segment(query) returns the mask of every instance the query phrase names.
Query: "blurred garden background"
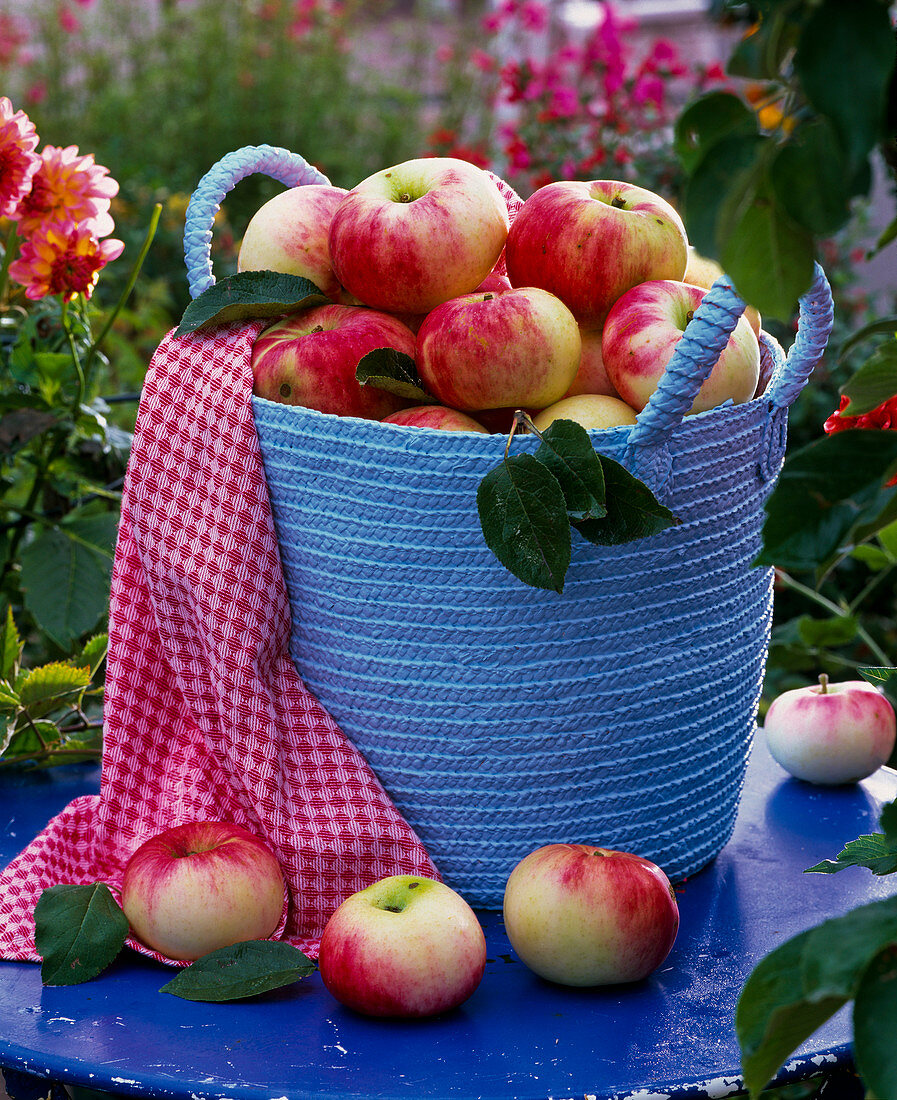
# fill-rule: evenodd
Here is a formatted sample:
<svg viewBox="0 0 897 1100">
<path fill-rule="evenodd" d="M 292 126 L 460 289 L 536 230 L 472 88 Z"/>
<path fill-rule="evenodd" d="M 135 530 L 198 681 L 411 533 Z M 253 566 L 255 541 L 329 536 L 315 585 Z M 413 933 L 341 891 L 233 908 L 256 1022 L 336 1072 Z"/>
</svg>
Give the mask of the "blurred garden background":
<svg viewBox="0 0 897 1100">
<path fill-rule="evenodd" d="M 119 185 L 110 210 L 124 252 L 105 267 L 93 296 L 75 306 L 89 372 L 74 380 L 65 374 L 58 301 L 31 310 L 23 344 L 23 304 L 8 295 L 0 318 L 4 352 L 0 438 L 0 601 L 7 624 L 4 676 L 11 677 L 22 644 L 21 667 L 86 661 L 98 693 L 102 678 L 102 639 L 118 501 L 143 374 L 160 338 L 177 322 L 188 299 L 182 252 L 184 211 L 198 179 L 223 155 L 245 145 L 268 143 L 299 152 L 340 186 L 351 187 L 371 172 L 410 157 L 428 154 L 460 156 L 504 176 L 524 198 L 550 180 L 610 178 L 637 182 L 682 206 L 687 179 L 676 122 L 699 95 L 715 91 L 734 92 L 753 114 L 760 133 L 788 138 L 800 115 L 771 76 L 782 60 L 745 62 L 758 14 L 806 19 L 812 5 L 795 0 L 753 4 L 683 0 L 263 0 L 4 0 L 0 5 L 0 93 L 29 118 L 44 144 L 91 153 Z M 835 679 L 855 678 L 857 664 L 897 664 L 897 614 L 893 582 L 897 569 L 897 533 L 883 522 L 833 567 L 781 573 L 766 698 L 828 672 Z M 790 450 L 817 440 L 864 348 L 852 335 L 897 314 L 895 249 L 875 248 L 894 213 L 894 184 L 876 148 L 877 132 L 869 142 L 869 177 L 849 193 L 849 215 L 825 220 L 813 243 L 836 293 L 835 332 L 822 366 L 791 412 Z M 258 175 L 244 181 L 228 196 L 214 229 L 213 260 L 218 277 L 234 272 L 240 236 L 251 214 L 281 186 Z M 76 713 L 66 712 L 72 753 L 86 747 L 97 732 L 80 685 Z M 139 277 L 123 308 L 113 314 L 157 212 L 159 220 Z M 769 317 L 764 326 L 787 347 L 793 338 L 794 319 Z M 20 747 L 19 755 L 39 752 L 41 737 Z M 858 8 L 888 10 L 885 4 L 862 0 Z M 90 337 L 111 323 L 100 348 Z M 37 416 L 33 394 L 41 395 L 43 422 Z"/>
</svg>

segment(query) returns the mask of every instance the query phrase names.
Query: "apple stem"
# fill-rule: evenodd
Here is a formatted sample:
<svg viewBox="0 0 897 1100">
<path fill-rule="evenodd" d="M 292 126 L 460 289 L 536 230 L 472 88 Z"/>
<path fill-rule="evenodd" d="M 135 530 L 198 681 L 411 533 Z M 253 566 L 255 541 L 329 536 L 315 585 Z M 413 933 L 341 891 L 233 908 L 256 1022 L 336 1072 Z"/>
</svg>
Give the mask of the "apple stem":
<svg viewBox="0 0 897 1100">
<path fill-rule="evenodd" d="M 514 418 L 509 433 L 503 457 L 507 458 L 512 440 L 518 429 L 525 426 L 528 430 L 536 434 L 541 441 L 542 436 L 529 415 L 525 410 L 517 409 L 514 414 Z"/>
<path fill-rule="evenodd" d="M 819 676 L 820 694 L 824 694 L 828 693 L 828 688 L 829 678 L 827 674 L 821 673 Z"/>
</svg>

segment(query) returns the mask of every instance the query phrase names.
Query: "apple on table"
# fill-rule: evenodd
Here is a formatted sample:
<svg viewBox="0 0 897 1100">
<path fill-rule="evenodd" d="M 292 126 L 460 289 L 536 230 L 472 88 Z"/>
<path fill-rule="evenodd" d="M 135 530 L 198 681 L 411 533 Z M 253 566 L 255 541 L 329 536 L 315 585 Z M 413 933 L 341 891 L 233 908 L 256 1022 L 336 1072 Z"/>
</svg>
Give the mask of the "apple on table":
<svg viewBox="0 0 897 1100">
<path fill-rule="evenodd" d="M 122 882 L 122 908 L 135 936 L 148 946 L 171 959 L 194 960 L 214 950 L 240 942 L 271 937 L 279 925 L 285 902 L 285 886 L 279 862 L 268 845 L 243 826 L 225 821 L 192 821 L 167 829 L 141 844 L 130 857 L 125 867 Z"/>
<path fill-rule="evenodd" d="M 486 944 L 481 925 L 467 902 L 456 892 L 440 881 L 412 875 L 391 875 L 347 897 L 329 918 L 321 939 L 318 963 L 324 985 L 339 1002 L 367 1016 L 410 1018 L 431 1016 L 457 1007 L 472 995 L 482 979 L 486 961 Z"/>
<path fill-rule="evenodd" d="M 641 411 L 657 388 L 680 339 L 707 292 L 702 288 L 677 280 L 653 280 L 641 283 L 624 293 L 614 304 L 605 322 L 602 337 L 602 355 L 607 375 L 622 400 L 637 411 Z M 743 314 L 738 320 L 727 343 L 688 411 L 694 413 L 709 410 L 730 399 L 737 404 L 751 400 L 756 390 L 760 372 L 760 352 L 758 340 Z"/>
<path fill-rule="evenodd" d="M 469 162 L 449 157 L 428 157 L 406 161 L 371 175 L 351 189 L 334 214 L 329 231 L 329 249 L 334 271 L 341 284 L 361 303 L 383 311 L 410 314 L 426 313 L 450 298 L 472 292 L 492 272 L 508 237 L 509 218 L 507 204 L 489 174 Z"/>
<path fill-rule="evenodd" d="M 534 850 L 517 864 L 509 876 L 504 894 L 503 917 L 510 944 L 523 962 L 540 977 L 565 986 L 595 986 L 634 982 L 646 978 L 667 958 L 679 930 L 679 912 L 673 889 L 665 873 L 654 863 L 635 854 L 579 843 L 551 843 Z"/>
<path fill-rule="evenodd" d="M 830 683 L 827 674 L 821 674 L 817 684 L 785 691 L 773 700 L 766 713 L 763 726 L 768 747 L 772 756 L 791 776 L 821 786 L 854 783 L 871 775 L 889 759 L 895 748 L 895 711 L 888 698 L 873 685 L 863 680 Z"/>
<path fill-rule="evenodd" d="M 680 216 L 666 200 L 647 189 L 621 181 L 599 180 L 590 182 L 562 181 L 542 186 L 525 201 L 510 228 L 505 252 L 508 277 L 514 286 L 539 286 L 555 294 L 568 306 L 581 324 L 600 329 L 613 303 L 628 289 L 647 280 L 683 278 L 687 262 L 687 235 Z"/>
<path fill-rule="evenodd" d="M 416 336 L 402 321 L 386 313 L 360 306 L 326 304 L 299 311 L 275 323 L 262 331 L 253 344 L 251 361 L 255 394 L 268 400 L 311 408 L 325 413 L 379 420 L 411 404 L 408 400 L 376 387 L 359 383 L 356 378 L 357 365 L 366 354 L 381 348 L 392 348 L 412 358 L 416 355 Z"/>
</svg>

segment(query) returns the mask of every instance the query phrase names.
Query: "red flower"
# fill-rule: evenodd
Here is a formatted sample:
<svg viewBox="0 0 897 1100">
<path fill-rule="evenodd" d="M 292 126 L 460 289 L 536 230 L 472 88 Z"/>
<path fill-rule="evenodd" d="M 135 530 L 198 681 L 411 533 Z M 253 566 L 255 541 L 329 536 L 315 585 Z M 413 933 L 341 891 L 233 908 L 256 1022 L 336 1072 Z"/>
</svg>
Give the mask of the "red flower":
<svg viewBox="0 0 897 1100">
<path fill-rule="evenodd" d="M 878 430 L 897 430 L 897 395 L 893 396 L 871 411 L 857 416 L 844 416 L 844 410 L 849 403 L 849 396 L 842 395 L 838 409 L 827 418 L 824 424 L 824 431 L 828 434 L 851 428 Z M 897 484 L 897 474 L 886 484 L 891 485 Z"/>
</svg>

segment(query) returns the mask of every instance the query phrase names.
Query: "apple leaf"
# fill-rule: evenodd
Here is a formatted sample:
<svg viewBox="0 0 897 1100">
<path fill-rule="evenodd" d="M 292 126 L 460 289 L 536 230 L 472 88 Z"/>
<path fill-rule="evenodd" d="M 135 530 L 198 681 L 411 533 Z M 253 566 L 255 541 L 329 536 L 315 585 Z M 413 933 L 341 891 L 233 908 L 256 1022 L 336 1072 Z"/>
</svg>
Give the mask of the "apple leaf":
<svg viewBox="0 0 897 1100">
<path fill-rule="evenodd" d="M 646 485 L 615 460 L 601 454 L 600 459 L 604 477 L 606 516 L 601 519 L 591 519 L 575 523 L 574 527 L 586 540 L 599 545 L 615 545 L 656 534 L 679 522 L 670 510 L 660 502 Z"/>
<path fill-rule="evenodd" d="M 35 908 L 35 946 L 42 959 L 41 978 L 44 985 L 61 985 L 78 984 L 96 977 L 116 958 L 129 932 L 128 922 L 105 883 L 83 885 L 57 885 L 44 890 Z"/>
<path fill-rule="evenodd" d="M 883 689 L 889 686 L 897 687 L 897 668 L 892 667 L 870 666 L 858 666 L 858 673 L 868 682 Z"/>
<path fill-rule="evenodd" d="M 806 869 L 805 873 L 817 873 L 832 874 L 850 866 L 859 866 L 867 868 L 875 875 L 884 875 L 897 872 L 897 800 L 884 804 L 880 816 L 880 822 L 883 832 L 863 835 L 853 841 L 848 842 L 834 860 L 825 860 L 814 866 Z"/>
<path fill-rule="evenodd" d="M 250 940 L 214 951 L 197 960 L 159 990 L 187 1000 L 210 1002 L 222 1002 L 251 997 L 291 984 L 317 970 L 315 962 L 295 947 L 282 941 Z"/>
<path fill-rule="evenodd" d="M 542 441 L 534 456 L 555 476 L 564 494 L 568 516 L 571 522 L 602 518 L 608 513 L 604 503 L 605 493 L 604 476 L 600 458 L 595 450 L 586 430 L 575 421 L 555 420 L 540 436 Z"/>
<path fill-rule="evenodd" d="M 741 992 L 736 1011 L 736 1032 L 741 1049 L 744 1078 L 752 1097 L 756 1097 L 789 1055 L 846 1002 L 858 995 L 866 971 L 880 953 L 897 943 L 897 897 L 891 897 L 858 907 L 791 938 L 763 958 L 749 976 Z M 831 951 L 832 942 L 840 945 L 837 952 Z"/>
<path fill-rule="evenodd" d="M 859 628 L 859 622 L 854 616 L 846 614 L 822 618 L 815 618 L 809 615 L 800 615 L 796 624 L 799 636 L 805 645 L 811 647 L 837 647 L 847 645 L 856 638 Z"/>
<path fill-rule="evenodd" d="M 859 367 L 850 380 L 839 391 L 849 397 L 849 402 L 842 415 L 850 416 L 861 415 L 869 412 L 897 395 L 897 340 L 887 343 L 876 349 L 865 363 Z"/>
<path fill-rule="evenodd" d="M 853 1016 L 853 1053 L 857 1068 L 867 1089 L 866 1096 L 889 1097 L 897 1096 L 897 1061 L 894 1057 L 894 1036 L 897 1031 L 897 949 L 891 944 L 876 955 L 864 972 L 855 996 Z"/>
<path fill-rule="evenodd" d="M 439 403 L 426 390 L 418 374 L 414 360 L 406 354 L 390 347 L 374 349 L 363 356 L 356 367 L 356 380 L 363 385 L 370 385 L 401 397 L 423 403 Z"/>
<path fill-rule="evenodd" d="M 818 118 L 799 125 L 791 136 L 791 140 L 778 150 L 771 166 L 770 177 L 776 199 L 792 220 L 816 236 L 831 235 L 846 222 L 850 214 L 849 205 L 853 190 L 849 176 L 845 172 L 837 137 L 827 119 Z"/>
<path fill-rule="evenodd" d="M 482 529 L 487 546 L 510 572 L 530 586 L 562 592 L 565 576 L 571 558 L 571 536 L 564 493 L 555 475 L 532 454 L 524 453 L 503 459 L 502 464 L 488 473 L 478 487 L 477 504 Z"/>
<path fill-rule="evenodd" d="M 758 131 L 757 117 L 741 98 L 730 92 L 716 91 L 702 96 L 683 110 L 675 124 L 673 147 L 686 171 L 690 172 L 695 168 L 707 149 L 721 139 L 735 135 L 745 136 L 756 135 Z"/>
<path fill-rule="evenodd" d="M 329 299 L 314 284 L 304 277 L 270 271 L 244 271 L 219 280 L 188 304 L 175 334 L 182 336 L 229 322 L 258 318 L 273 318 L 314 305 L 327 303 Z"/>
</svg>

